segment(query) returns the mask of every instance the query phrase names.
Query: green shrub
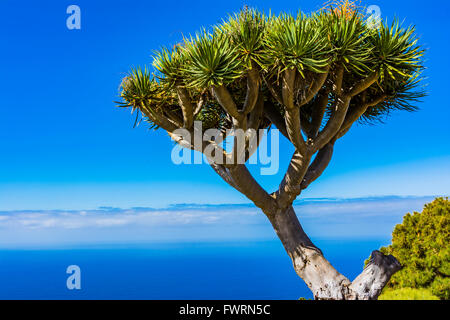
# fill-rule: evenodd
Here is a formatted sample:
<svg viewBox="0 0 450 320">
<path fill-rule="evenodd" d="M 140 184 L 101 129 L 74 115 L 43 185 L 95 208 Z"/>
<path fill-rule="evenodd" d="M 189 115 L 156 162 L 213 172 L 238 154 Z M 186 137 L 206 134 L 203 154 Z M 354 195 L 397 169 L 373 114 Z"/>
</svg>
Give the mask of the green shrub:
<svg viewBox="0 0 450 320">
<path fill-rule="evenodd" d="M 439 300 L 439 298 L 431 293 L 431 291 L 427 289 L 399 288 L 401 289 L 385 289 L 378 299 L 381 300 Z"/>
<path fill-rule="evenodd" d="M 381 248 L 381 252 L 385 254 L 392 254 L 399 260 L 404 268 L 394 275 L 384 291 L 389 292 L 389 288 L 393 289 L 408 288 L 416 289 L 423 288 L 427 289 L 434 295 L 442 299 L 450 299 L 450 229 L 450 203 L 448 198 L 438 198 L 425 206 L 422 213 L 415 212 L 412 214 L 408 213 L 404 218 L 402 224 L 397 225 L 393 231 L 392 244 L 387 247 Z"/>
</svg>

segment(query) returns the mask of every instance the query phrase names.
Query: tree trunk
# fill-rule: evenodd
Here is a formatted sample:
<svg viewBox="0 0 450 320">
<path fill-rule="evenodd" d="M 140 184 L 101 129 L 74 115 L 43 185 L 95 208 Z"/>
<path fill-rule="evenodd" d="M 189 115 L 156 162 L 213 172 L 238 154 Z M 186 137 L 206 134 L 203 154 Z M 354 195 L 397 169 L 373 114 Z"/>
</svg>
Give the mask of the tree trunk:
<svg viewBox="0 0 450 320">
<path fill-rule="evenodd" d="M 279 210 L 273 214 L 268 216 L 271 223 L 293 263 L 294 269 L 301 279 L 302 278 L 313 293 L 315 299 L 328 300 L 376 300 L 392 275 L 401 268 L 399 262 L 392 256 L 386 256 L 377 251 L 373 252 L 369 263 L 358 277 L 352 282 L 336 270 L 325 258 L 321 250 L 314 245 L 303 230 L 292 206 L 284 210 Z"/>
</svg>

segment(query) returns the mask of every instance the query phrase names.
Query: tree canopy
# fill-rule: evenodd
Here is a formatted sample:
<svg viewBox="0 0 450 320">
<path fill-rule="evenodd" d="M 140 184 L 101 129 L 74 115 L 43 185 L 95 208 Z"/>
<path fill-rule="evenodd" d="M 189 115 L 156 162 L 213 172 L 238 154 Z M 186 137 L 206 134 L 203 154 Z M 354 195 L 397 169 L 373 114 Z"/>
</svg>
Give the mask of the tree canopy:
<svg viewBox="0 0 450 320">
<path fill-rule="evenodd" d="M 450 203 L 448 198 L 439 198 L 426 205 L 421 213 L 417 212 L 405 215 L 403 222 L 395 227 L 392 237 L 392 244 L 387 247 L 381 248 L 382 253 L 395 255 L 404 268 L 393 275 L 387 287 L 394 288 L 425 288 L 430 289 L 432 293 L 442 299 L 450 299 Z"/>
<path fill-rule="evenodd" d="M 250 78 L 258 89 L 260 80 L 265 100 L 270 100 L 279 114 L 284 115 L 284 104 L 281 89 L 284 71 L 295 69 L 300 74 L 295 80 L 292 105 L 301 106 L 304 127 L 314 121 L 318 87 L 329 85 L 332 80 L 324 82 L 321 75 L 330 73 L 335 80 L 341 78 L 339 85 L 351 89 L 356 93 L 349 106 L 349 111 L 354 110 L 363 104 L 370 104 L 358 118 L 361 121 L 379 121 L 393 110 L 415 111 L 417 101 L 425 94 L 420 84 L 421 62 L 424 51 L 420 48 L 413 25 L 404 29 L 396 19 L 390 24 L 383 20 L 375 26 L 367 22 L 367 17 L 354 6 L 331 5 L 309 15 L 299 12 L 295 15 L 283 13 L 279 15 L 265 14 L 254 9 L 245 9 L 208 30 L 204 29 L 171 48 L 165 48 L 155 53 L 153 65 L 158 71 L 152 72 L 146 68 L 133 69 L 123 82 L 121 93 L 125 106 L 140 110 L 152 125 L 170 130 L 175 125 L 185 126 L 194 120 L 205 121 L 205 127 L 230 128 L 233 123 L 226 118 L 233 109 L 223 110 L 215 96 L 220 95 L 220 88 L 225 87 L 236 101 L 246 102 L 236 106 L 238 110 L 252 107 L 256 99 L 247 93 Z M 192 118 L 183 123 L 183 103 L 178 101 L 180 92 L 184 95 L 185 105 L 193 105 Z M 331 90 L 324 115 L 330 116 L 336 94 Z M 372 84 L 375 78 L 376 84 L 365 90 L 368 83 Z M 260 125 L 265 127 L 269 124 L 265 122 Z M 216 87 L 216 93 L 210 91 Z"/>
</svg>

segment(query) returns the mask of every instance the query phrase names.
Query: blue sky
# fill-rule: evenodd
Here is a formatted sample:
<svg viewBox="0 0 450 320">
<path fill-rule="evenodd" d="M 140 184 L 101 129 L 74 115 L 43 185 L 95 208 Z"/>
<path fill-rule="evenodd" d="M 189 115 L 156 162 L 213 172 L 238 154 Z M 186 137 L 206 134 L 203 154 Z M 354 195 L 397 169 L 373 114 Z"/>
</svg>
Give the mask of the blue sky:
<svg viewBox="0 0 450 320">
<path fill-rule="evenodd" d="M 151 51 L 180 41 L 182 34 L 188 34 L 217 22 L 228 13 L 239 10 L 244 1 L 216 1 L 213 6 L 207 0 L 178 2 L 160 1 L 21 1 L 3 0 L 0 12 L 0 34 L 4 50 L 0 50 L 0 85 L 2 96 L 0 104 L 0 210 L 90 210 L 103 206 L 122 207 L 163 207 L 178 203 L 247 203 L 246 199 L 230 188 L 206 165 L 177 166 L 171 163 L 170 154 L 173 145 L 165 133 L 149 131 L 145 126 L 133 129 L 133 120 L 128 111 L 115 108 L 120 80 L 132 66 L 151 64 Z M 304 193 L 305 197 L 357 197 L 391 195 L 447 195 L 450 188 L 450 162 L 448 82 L 449 66 L 447 62 L 450 44 L 444 30 L 448 29 L 450 5 L 447 1 L 403 1 L 364 1 L 364 5 L 379 5 L 383 19 L 398 16 L 407 24 L 415 23 L 422 43 L 428 50 L 426 57 L 429 96 L 424 99 L 419 113 L 395 113 L 383 124 L 372 126 L 357 126 L 337 144 L 332 164 L 324 175 Z M 277 13 L 283 10 L 294 12 L 300 7 L 305 13 L 319 8 L 323 1 L 245 1 L 248 5 Z M 275 189 L 281 179 L 293 149 L 284 140 L 281 145 L 280 174 L 260 178 L 261 183 L 270 190 Z M 80 5 L 82 15 L 81 30 L 67 30 L 66 25 L 66 7 L 71 4 Z"/>
</svg>

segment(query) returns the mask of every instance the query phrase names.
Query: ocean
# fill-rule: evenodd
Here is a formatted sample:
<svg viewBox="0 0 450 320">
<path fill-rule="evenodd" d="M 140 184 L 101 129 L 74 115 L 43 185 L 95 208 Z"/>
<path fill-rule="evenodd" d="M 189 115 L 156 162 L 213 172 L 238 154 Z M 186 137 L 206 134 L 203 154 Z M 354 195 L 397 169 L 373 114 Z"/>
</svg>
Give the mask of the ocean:
<svg viewBox="0 0 450 320">
<path fill-rule="evenodd" d="M 289 258 L 278 241 L 265 241 L 223 242 L 130 244 L 83 246 L 75 247 L 36 249 L 0 249 L 0 299 L 139 299 L 193 299 L 276 299 L 287 299 L 312 298 L 311 293 L 304 283 L 295 273 Z M 338 270 L 352 280 L 362 271 L 364 261 L 372 251 L 389 243 L 389 239 L 373 239 L 325 240 L 315 239 L 315 243 L 322 249 L 325 255 Z M 69 290 L 65 284 L 69 275 L 65 271 L 69 265 L 78 265 L 81 271 L 81 290 Z"/>
</svg>

